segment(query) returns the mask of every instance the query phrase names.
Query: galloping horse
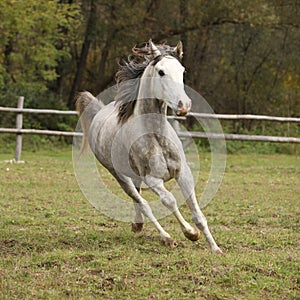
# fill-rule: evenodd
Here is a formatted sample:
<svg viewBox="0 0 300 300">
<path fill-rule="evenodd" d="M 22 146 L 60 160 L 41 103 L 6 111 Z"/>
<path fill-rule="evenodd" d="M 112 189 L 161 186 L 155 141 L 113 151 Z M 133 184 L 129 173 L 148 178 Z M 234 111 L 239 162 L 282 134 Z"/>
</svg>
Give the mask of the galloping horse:
<svg viewBox="0 0 300 300">
<path fill-rule="evenodd" d="M 89 146 L 98 160 L 116 179 L 122 188 L 133 200 L 136 214 L 132 226 L 134 233 L 142 230 L 145 216 L 152 222 L 158 231 L 163 242 L 168 246 L 175 247 L 176 243 L 162 227 L 153 214 L 151 208 L 140 192 L 142 183 L 144 183 L 157 194 L 162 202 L 175 216 L 178 221 L 185 236 L 192 241 L 198 240 L 200 236 L 199 228 L 206 237 L 213 253 L 223 253 L 215 241 L 207 225 L 207 221 L 198 204 L 195 193 L 193 176 L 187 163 L 181 142 L 166 117 L 168 105 L 179 117 L 187 114 L 191 107 L 191 100 L 187 95 L 184 89 L 183 79 L 185 70 L 181 63 L 183 53 L 182 42 L 178 43 L 176 47 L 165 45 L 155 45 L 151 40 L 142 48 L 133 47 L 133 56 L 121 66 L 116 76 L 118 86 L 115 101 L 105 105 L 89 92 L 83 92 L 77 95 L 76 108 L 80 115 L 84 135 L 82 149 Z M 175 197 L 165 188 L 164 182 L 172 178 L 176 180 L 192 213 L 192 219 L 196 227 L 191 226 L 183 217 L 179 210 Z"/>
</svg>

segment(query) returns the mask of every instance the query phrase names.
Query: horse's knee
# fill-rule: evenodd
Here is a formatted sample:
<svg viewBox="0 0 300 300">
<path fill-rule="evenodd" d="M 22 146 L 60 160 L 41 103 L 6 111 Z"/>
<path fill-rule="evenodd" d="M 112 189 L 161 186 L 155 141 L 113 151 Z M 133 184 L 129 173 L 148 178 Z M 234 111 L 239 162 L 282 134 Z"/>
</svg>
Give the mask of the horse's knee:
<svg viewBox="0 0 300 300">
<path fill-rule="evenodd" d="M 177 205 L 175 197 L 170 192 L 166 191 L 162 196 L 161 194 L 161 201 L 165 207 L 166 206 L 169 210 L 173 211 L 177 209 Z"/>
</svg>

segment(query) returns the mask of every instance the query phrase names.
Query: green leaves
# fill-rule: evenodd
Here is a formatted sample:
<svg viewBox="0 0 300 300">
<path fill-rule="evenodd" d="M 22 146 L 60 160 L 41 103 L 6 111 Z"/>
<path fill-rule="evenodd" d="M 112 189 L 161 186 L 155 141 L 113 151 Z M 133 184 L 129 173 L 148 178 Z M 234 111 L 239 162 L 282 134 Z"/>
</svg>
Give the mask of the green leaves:
<svg viewBox="0 0 300 300">
<path fill-rule="evenodd" d="M 28 1 L 2 1 L 0 5 L 1 22 L 0 49 L 0 62 L 2 66 L 11 77 L 6 81 L 6 85 L 10 86 L 14 82 L 38 82 L 46 87 L 47 83 L 57 79 L 58 75 L 56 69 L 60 60 L 70 58 L 68 42 L 66 38 L 66 33 L 76 29 L 77 23 L 76 17 L 79 13 L 78 6 L 74 4 L 60 4 L 59 1 L 48 1 L 44 0 L 40 1 L 26 0 Z"/>
<path fill-rule="evenodd" d="M 294 1 L 268 0 L 245 0 L 191 1 L 177 0 L 155 1 L 115 0 L 60 1 L 56 0 L 18 0 L 1 0 L 0 8 L 0 104 L 4 104 L 4 98 L 21 86 L 27 89 L 20 93 L 27 95 L 38 86 L 39 90 L 53 93 L 54 97 L 62 99 L 69 108 L 73 108 L 75 92 L 84 89 L 99 92 L 113 84 L 118 61 L 130 54 L 131 48 L 152 38 L 156 42 L 167 42 L 174 46 L 181 39 L 184 43 L 184 64 L 187 69 L 186 83 L 203 94 L 211 104 L 215 111 L 226 113 L 257 113 L 298 116 L 300 104 L 298 87 L 300 70 L 299 50 L 300 42 L 299 4 Z M 289 98 L 287 107 L 285 97 Z M 40 104 L 44 100 L 36 99 Z"/>
</svg>

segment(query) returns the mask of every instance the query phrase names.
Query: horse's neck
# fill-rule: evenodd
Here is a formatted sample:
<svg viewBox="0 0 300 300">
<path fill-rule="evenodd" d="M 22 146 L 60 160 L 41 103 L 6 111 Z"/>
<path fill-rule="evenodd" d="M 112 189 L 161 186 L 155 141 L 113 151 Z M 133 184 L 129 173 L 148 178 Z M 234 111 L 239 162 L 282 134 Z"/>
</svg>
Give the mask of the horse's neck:
<svg viewBox="0 0 300 300">
<path fill-rule="evenodd" d="M 166 104 L 162 101 L 157 100 L 153 99 L 144 99 L 142 100 L 137 100 L 134 115 L 137 119 L 137 125 L 139 128 L 139 130 L 143 130 L 147 133 L 156 133 L 161 135 L 165 135 L 165 131 L 168 130 L 168 123 L 166 114 L 167 110 Z"/>
<path fill-rule="evenodd" d="M 166 117 L 167 109 L 167 108 L 166 104 L 162 101 L 155 99 L 140 99 L 142 100 L 137 100 L 135 111 L 135 115 L 154 114 L 159 114 Z"/>
</svg>

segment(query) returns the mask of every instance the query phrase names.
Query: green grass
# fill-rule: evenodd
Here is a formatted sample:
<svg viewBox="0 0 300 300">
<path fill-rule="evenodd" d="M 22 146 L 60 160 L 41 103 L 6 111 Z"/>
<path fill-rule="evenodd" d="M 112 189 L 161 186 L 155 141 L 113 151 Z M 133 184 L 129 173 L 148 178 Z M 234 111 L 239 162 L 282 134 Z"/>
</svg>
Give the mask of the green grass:
<svg viewBox="0 0 300 300">
<path fill-rule="evenodd" d="M 161 220 L 161 224 L 178 242 L 179 246 L 175 250 L 162 246 L 152 224 L 147 223 L 143 232 L 136 237 L 130 230 L 130 225 L 109 219 L 93 209 L 79 190 L 74 176 L 70 151 L 49 152 L 23 153 L 24 164 L 9 164 L 2 161 L 12 158 L 12 154 L 0 154 L 0 299 L 300 299 L 299 235 L 300 209 L 300 157 L 280 155 L 229 155 L 223 183 L 216 197 L 204 210 L 215 238 L 225 252 L 225 256 L 215 256 L 211 254 L 203 237 L 196 243 L 189 242 L 183 236 L 177 223 L 172 216 Z M 201 154 L 201 165 L 202 171 L 197 189 L 199 195 L 208 173 L 209 167 L 208 154 Z M 190 214 L 186 207 L 182 207 L 183 214 L 190 220 Z"/>
</svg>

